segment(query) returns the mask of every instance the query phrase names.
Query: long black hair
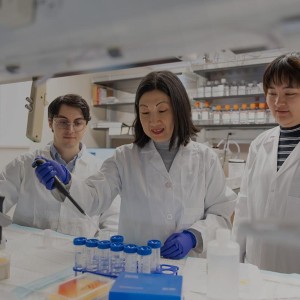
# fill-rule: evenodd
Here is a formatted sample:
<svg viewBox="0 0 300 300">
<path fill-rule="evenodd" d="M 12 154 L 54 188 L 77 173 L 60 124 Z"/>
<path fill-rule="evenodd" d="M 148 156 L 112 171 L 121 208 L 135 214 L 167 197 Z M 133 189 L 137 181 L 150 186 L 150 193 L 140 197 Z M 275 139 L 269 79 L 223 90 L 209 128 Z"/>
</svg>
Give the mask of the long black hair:
<svg viewBox="0 0 300 300">
<path fill-rule="evenodd" d="M 133 124 L 135 137 L 134 143 L 143 148 L 149 141 L 151 139 L 144 133 L 140 119 L 139 110 L 139 105 L 140 99 L 144 93 L 155 90 L 159 90 L 169 96 L 174 116 L 174 130 L 169 145 L 169 149 L 171 149 L 177 140 L 177 148 L 181 145 L 187 145 L 191 138 L 196 135 L 199 130 L 193 124 L 191 116 L 191 106 L 188 95 L 184 86 L 178 77 L 173 73 L 169 71 L 158 71 L 156 72 L 152 72 L 145 76 L 140 83 L 137 89 L 135 100 L 135 111 L 136 117 Z"/>
</svg>

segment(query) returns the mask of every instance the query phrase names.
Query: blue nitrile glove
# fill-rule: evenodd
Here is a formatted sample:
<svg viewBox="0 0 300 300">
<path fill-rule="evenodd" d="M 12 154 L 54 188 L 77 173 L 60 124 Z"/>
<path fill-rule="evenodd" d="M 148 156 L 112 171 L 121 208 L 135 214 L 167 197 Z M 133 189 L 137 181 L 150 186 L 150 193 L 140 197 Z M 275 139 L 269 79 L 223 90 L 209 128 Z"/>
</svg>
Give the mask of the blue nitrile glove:
<svg viewBox="0 0 300 300">
<path fill-rule="evenodd" d="M 175 233 L 170 236 L 165 242 L 161 249 L 161 254 L 164 258 L 175 259 L 179 259 L 183 258 L 187 255 L 190 250 L 196 246 L 196 239 L 194 235 L 194 234 L 189 231 L 184 231 L 180 233 Z"/>
<path fill-rule="evenodd" d="M 49 190 L 51 190 L 55 188 L 54 181 L 54 176 L 56 176 L 65 184 L 69 183 L 71 176 L 69 171 L 62 165 L 53 160 L 49 160 L 43 157 L 37 157 L 31 166 L 36 167 L 35 171 L 36 175 L 41 183 Z M 37 164 L 37 160 L 41 160 L 45 161 L 44 163 L 39 165 Z"/>
</svg>

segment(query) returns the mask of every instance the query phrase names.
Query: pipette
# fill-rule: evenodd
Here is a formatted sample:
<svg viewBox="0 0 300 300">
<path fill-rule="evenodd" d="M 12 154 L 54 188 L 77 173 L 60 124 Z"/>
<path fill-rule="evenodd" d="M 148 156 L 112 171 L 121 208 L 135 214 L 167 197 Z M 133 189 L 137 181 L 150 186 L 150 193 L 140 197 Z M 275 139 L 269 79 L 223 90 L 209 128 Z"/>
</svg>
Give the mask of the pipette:
<svg viewBox="0 0 300 300">
<path fill-rule="evenodd" d="M 100 231 L 100 229 L 94 222 L 90 216 L 86 214 L 86 213 L 83 209 L 78 203 L 70 194 L 69 192 L 59 178 L 55 175 L 54 178 L 54 184 L 57 189 L 65 196 L 68 198 L 81 214 L 83 214 L 89 221 L 97 230 L 95 234 L 96 237 Z M 41 165 L 45 163 L 46 161 L 42 159 L 37 159 L 33 162 L 32 167 L 34 168 Z M 59 201 L 61 200 L 56 199 Z"/>
</svg>

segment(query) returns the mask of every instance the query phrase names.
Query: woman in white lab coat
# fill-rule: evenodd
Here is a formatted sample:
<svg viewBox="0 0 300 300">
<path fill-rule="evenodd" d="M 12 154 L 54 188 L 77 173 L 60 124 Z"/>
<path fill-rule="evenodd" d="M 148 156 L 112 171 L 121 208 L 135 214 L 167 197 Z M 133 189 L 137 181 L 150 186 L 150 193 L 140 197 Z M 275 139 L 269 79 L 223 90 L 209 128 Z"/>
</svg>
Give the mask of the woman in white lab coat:
<svg viewBox="0 0 300 300">
<path fill-rule="evenodd" d="M 21 155 L 8 164 L 0 174 L 0 194 L 5 197 L 4 206 L 4 212 L 8 211 L 15 205 L 13 217 L 13 222 L 20 225 L 45 229 L 51 229 L 64 233 L 74 235 L 93 235 L 96 231 L 95 227 L 85 220 L 72 206 L 68 207 L 62 203 L 58 201 L 53 196 L 45 187 L 40 184 L 35 175 L 32 167 L 32 163 L 35 157 L 42 156 L 48 159 L 55 159 L 66 166 L 69 170 L 79 178 L 84 179 L 96 172 L 100 167 L 102 162 L 94 156 L 90 154 L 81 140 L 85 132 L 87 123 L 90 119 L 89 106 L 83 98 L 77 95 L 69 94 L 57 98 L 51 102 L 48 108 L 48 115 L 49 127 L 53 132 L 54 140 L 43 149 L 39 149 L 33 152 Z M 107 211 L 99 220 L 99 216 L 94 216 L 94 222 L 107 230 L 117 231 L 119 212 L 118 199 L 109 211 Z M 69 123 L 74 125 L 69 127 Z"/>
<path fill-rule="evenodd" d="M 283 223 L 296 221 L 300 225 L 299 217 L 300 213 L 300 106 L 300 59 L 294 55 L 282 55 L 274 60 L 266 69 L 263 79 L 263 86 L 267 103 L 273 115 L 280 126 L 268 130 L 260 135 L 252 142 L 250 147 L 245 171 L 237 203 L 233 228 L 234 235 L 241 247 L 241 259 L 256 265 L 261 269 L 287 273 L 300 273 L 300 243 L 298 238 L 298 246 L 293 242 L 294 236 L 290 237 L 290 244 L 286 244 L 287 236 L 277 236 L 278 241 L 272 241 L 268 235 L 249 236 L 246 240 L 244 232 L 238 230 L 241 222 L 253 219 L 253 222 L 264 222 L 276 220 Z"/>
<path fill-rule="evenodd" d="M 119 226 L 119 234 L 125 235 L 125 242 L 145 245 L 149 239 L 158 239 L 163 242 L 162 255 L 167 258 L 183 258 L 186 254 L 195 255 L 205 254 L 208 241 L 215 238 L 215 230 L 220 227 L 230 228 L 230 217 L 234 209 L 236 194 L 226 186 L 224 174 L 217 156 L 209 147 L 191 140 L 197 131 L 191 120 L 191 108 L 188 96 L 182 83 L 176 75 L 167 71 L 149 73 L 141 82 L 137 90 L 135 102 L 136 119 L 134 123 L 135 137 L 134 143 L 117 148 L 113 156 L 104 162 L 100 171 L 83 182 L 73 175 L 70 184 L 70 193 L 78 200 L 89 199 L 89 205 L 85 201 L 84 208 L 91 214 L 98 214 L 108 208 L 112 200 L 119 193 L 121 197 L 121 202 Z M 44 164 L 36 168 L 36 173 L 42 183 L 50 189 L 53 188 L 53 174 L 62 174 L 61 167 L 49 160 Z M 62 180 L 68 183 L 65 176 L 60 176 Z"/>
</svg>

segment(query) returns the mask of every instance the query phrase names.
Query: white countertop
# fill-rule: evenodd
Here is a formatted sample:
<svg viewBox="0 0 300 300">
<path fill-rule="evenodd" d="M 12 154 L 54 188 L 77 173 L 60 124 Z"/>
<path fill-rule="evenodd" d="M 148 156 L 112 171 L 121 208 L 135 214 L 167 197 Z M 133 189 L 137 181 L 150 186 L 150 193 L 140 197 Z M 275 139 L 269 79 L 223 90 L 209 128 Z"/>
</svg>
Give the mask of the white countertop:
<svg viewBox="0 0 300 300">
<path fill-rule="evenodd" d="M 10 278 L 0 281 L 0 299 L 28 299 L 32 300 L 37 299 L 44 299 L 41 293 L 31 293 L 31 291 L 45 287 L 53 283 L 61 281 L 75 273 L 72 271 L 74 261 L 73 248 L 73 237 L 64 235 L 51 231 L 51 245 L 45 246 L 44 238 L 46 231 L 24 227 L 16 225 L 12 225 L 3 229 L 3 236 L 7 239 L 7 243 L 5 251 L 10 254 L 11 267 L 10 274 Z M 261 271 L 256 267 L 251 265 L 241 264 L 240 281 L 240 299 L 300 299 L 300 274 L 282 274 L 271 272 Z M 206 260 L 198 258 L 188 258 L 185 260 L 162 260 L 162 263 L 172 264 L 179 266 L 179 274 L 183 276 L 183 292 L 185 300 L 198 300 L 207 299 L 206 294 Z"/>
</svg>

